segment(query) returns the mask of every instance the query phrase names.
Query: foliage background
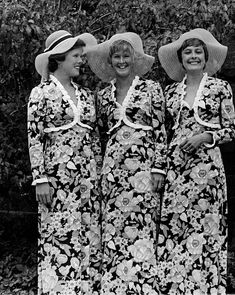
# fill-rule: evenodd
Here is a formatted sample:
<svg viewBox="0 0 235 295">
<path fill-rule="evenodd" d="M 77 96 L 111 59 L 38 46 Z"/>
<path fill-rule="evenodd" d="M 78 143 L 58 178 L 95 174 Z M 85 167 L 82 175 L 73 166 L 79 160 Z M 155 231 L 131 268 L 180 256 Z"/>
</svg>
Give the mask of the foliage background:
<svg viewBox="0 0 235 295">
<path fill-rule="evenodd" d="M 1 216 L 0 233 L 2 253 L 8 253 L 0 263 L 0 280 L 3 280 L 1 285 L 5 293 L 0 294 L 33 294 L 36 277 L 35 269 L 29 272 L 33 264 L 35 252 L 29 252 L 27 269 L 22 263 L 24 257 L 11 255 L 7 251 L 21 239 L 27 238 L 27 246 L 24 253 L 28 252 L 29 244 L 35 243 L 36 235 L 36 216 L 29 212 L 36 212 L 37 208 L 31 183 L 31 177 L 27 145 L 27 102 L 31 89 L 40 82 L 40 76 L 35 72 L 34 63 L 35 56 L 43 51 L 45 40 L 49 34 L 58 29 L 65 29 L 75 35 L 84 32 L 90 32 L 101 42 L 118 32 L 133 31 L 139 34 L 143 40 L 146 53 L 153 55 L 157 58 L 152 70 L 146 77 L 162 82 L 163 88 L 169 81 L 159 63 L 157 56 L 157 51 L 160 46 L 177 38 L 182 33 L 197 26 L 210 30 L 219 41 L 225 43 L 228 36 L 235 31 L 235 0 L 187 0 L 183 1 L 177 0 L 48 0 L 0 0 L 0 212 Z M 85 65 L 79 78 L 79 83 L 96 91 L 103 85 Z M 3 267 L 7 263 L 9 270 Z M 8 278 L 12 279 L 9 287 Z M 27 213 L 21 215 L 20 210 Z M 15 254 L 19 249 L 16 246 Z M 11 215 L 5 213 L 11 211 Z M 22 284 L 22 280 L 27 284 Z"/>
</svg>

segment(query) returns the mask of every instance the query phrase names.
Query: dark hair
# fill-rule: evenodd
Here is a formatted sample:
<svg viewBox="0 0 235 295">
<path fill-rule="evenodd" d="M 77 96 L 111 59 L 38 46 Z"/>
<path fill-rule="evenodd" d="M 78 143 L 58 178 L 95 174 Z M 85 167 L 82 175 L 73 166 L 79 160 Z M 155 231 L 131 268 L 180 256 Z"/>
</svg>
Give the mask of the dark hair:
<svg viewBox="0 0 235 295">
<path fill-rule="evenodd" d="M 202 46 L 204 51 L 205 56 L 205 60 L 207 63 L 209 55 L 208 52 L 206 45 L 202 40 L 195 38 L 190 38 L 192 39 L 188 39 L 184 41 L 182 45 L 177 51 L 177 55 L 180 62 L 182 65 L 182 52 L 186 47 L 191 46 Z"/>
<path fill-rule="evenodd" d="M 49 72 L 53 72 L 52 73 L 56 71 L 58 67 L 58 62 L 64 61 L 66 56 L 68 52 L 74 49 L 80 48 L 85 46 L 86 45 L 83 40 L 79 39 L 78 39 L 74 45 L 67 51 L 63 53 L 57 54 L 53 54 L 49 56 L 48 60 L 49 60 L 48 64 L 48 68 Z"/>
<path fill-rule="evenodd" d="M 114 41 L 114 42 L 111 46 L 109 50 L 108 62 L 111 64 L 111 58 L 114 53 L 120 50 L 124 50 L 128 51 L 132 54 L 134 55 L 134 53 L 135 53 L 133 48 L 131 44 L 127 41 L 123 40 L 116 40 L 118 41 Z"/>
</svg>

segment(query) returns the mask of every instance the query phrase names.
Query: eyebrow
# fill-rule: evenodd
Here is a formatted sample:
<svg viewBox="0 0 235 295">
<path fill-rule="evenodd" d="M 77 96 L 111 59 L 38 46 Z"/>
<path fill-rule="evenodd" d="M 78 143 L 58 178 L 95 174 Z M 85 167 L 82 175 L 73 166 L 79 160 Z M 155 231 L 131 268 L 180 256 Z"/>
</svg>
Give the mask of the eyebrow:
<svg viewBox="0 0 235 295">
<path fill-rule="evenodd" d="M 182 50 L 184 50 L 190 47 L 203 48 L 201 45 L 195 45 L 197 46 L 193 45 L 190 45 L 186 47 Z"/>
<path fill-rule="evenodd" d="M 118 50 L 113 53 L 114 54 L 121 52 L 126 53 L 130 53 L 131 54 L 130 50 L 126 49 L 122 50 Z"/>
</svg>

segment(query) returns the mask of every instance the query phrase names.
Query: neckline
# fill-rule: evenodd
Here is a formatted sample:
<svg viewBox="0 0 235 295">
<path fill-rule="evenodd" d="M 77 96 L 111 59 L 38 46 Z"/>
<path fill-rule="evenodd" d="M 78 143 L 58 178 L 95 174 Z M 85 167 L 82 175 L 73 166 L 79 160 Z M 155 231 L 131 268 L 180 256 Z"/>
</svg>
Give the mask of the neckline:
<svg viewBox="0 0 235 295">
<path fill-rule="evenodd" d="M 127 104 L 134 90 L 136 85 L 138 84 L 139 80 L 139 76 L 135 76 L 133 80 L 131 85 L 130 86 L 124 99 L 123 100 L 122 104 L 120 104 L 117 100 L 115 96 L 116 87 L 115 85 L 116 79 L 113 79 L 111 82 L 112 87 L 111 88 L 111 97 L 112 99 L 117 105 L 121 107 L 125 107 Z"/>
<path fill-rule="evenodd" d="M 62 84 L 55 76 L 51 74 L 50 77 L 53 82 L 57 84 L 57 85 L 61 91 L 64 97 L 66 97 L 66 98 L 70 103 L 71 104 L 72 104 L 77 107 L 80 105 L 80 98 L 78 94 L 78 88 L 76 84 L 72 81 L 72 80 L 71 78 L 71 83 L 72 85 L 75 89 L 75 95 L 77 98 L 77 103 L 75 104 L 73 100 L 70 96 L 67 91 Z"/>
<path fill-rule="evenodd" d="M 186 75 L 180 84 L 181 88 L 182 88 L 180 102 L 181 100 L 181 105 L 183 104 L 187 106 L 189 109 L 190 110 L 195 109 L 195 107 L 197 107 L 202 94 L 202 92 L 204 88 L 205 84 L 207 80 L 208 75 L 207 73 L 203 73 L 203 76 L 201 80 L 195 96 L 194 99 L 192 106 L 189 105 L 187 101 L 184 100 L 184 99 L 186 95 L 186 91 L 187 85 L 186 86 L 187 75 Z"/>
</svg>

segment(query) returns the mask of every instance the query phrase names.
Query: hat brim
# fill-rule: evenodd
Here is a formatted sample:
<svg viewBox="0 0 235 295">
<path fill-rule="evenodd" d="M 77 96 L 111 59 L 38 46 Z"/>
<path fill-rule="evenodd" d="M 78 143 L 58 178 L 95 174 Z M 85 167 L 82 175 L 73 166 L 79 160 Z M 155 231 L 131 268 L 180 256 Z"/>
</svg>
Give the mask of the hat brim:
<svg viewBox="0 0 235 295">
<path fill-rule="evenodd" d="M 77 41 L 78 39 L 83 41 L 85 43 L 85 47 L 83 47 L 83 52 L 85 53 L 93 46 L 97 45 L 97 41 L 95 37 L 92 34 L 88 33 L 84 33 L 75 37 L 64 40 L 51 50 L 47 52 L 42 53 L 37 56 L 35 60 L 35 67 L 37 71 L 43 78 L 47 78 L 48 76 L 48 60 L 50 55 L 59 54 L 64 53 L 71 49 Z"/>
<path fill-rule="evenodd" d="M 203 29 L 198 28 L 181 35 L 181 37 L 175 41 L 166 45 L 160 47 L 158 51 L 158 56 L 161 64 L 164 69 L 169 77 L 173 80 L 177 81 L 181 81 L 185 75 L 185 71 L 182 66 L 178 58 L 177 52 L 180 48 L 185 40 L 193 38 L 197 38 L 205 43 L 208 51 L 208 60 L 205 67 L 204 71 L 210 75 L 214 75 L 222 66 L 225 60 L 227 53 L 228 48 L 220 43 L 215 39 L 211 33 Z"/>
<path fill-rule="evenodd" d="M 112 45 L 113 41 L 108 40 L 91 48 L 87 51 L 87 57 L 88 63 L 92 71 L 104 82 L 109 82 L 115 78 L 116 74 L 111 65 L 108 61 L 110 46 Z M 155 60 L 153 56 L 148 55 L 144 53 L 139 53 L 137 52 L 135 56 L 133 70 L 135 75 L 142 76 L 148 72 L 149 72 Z M 125 40 L 128 41 L 130 40 Z"/>
</svg>

